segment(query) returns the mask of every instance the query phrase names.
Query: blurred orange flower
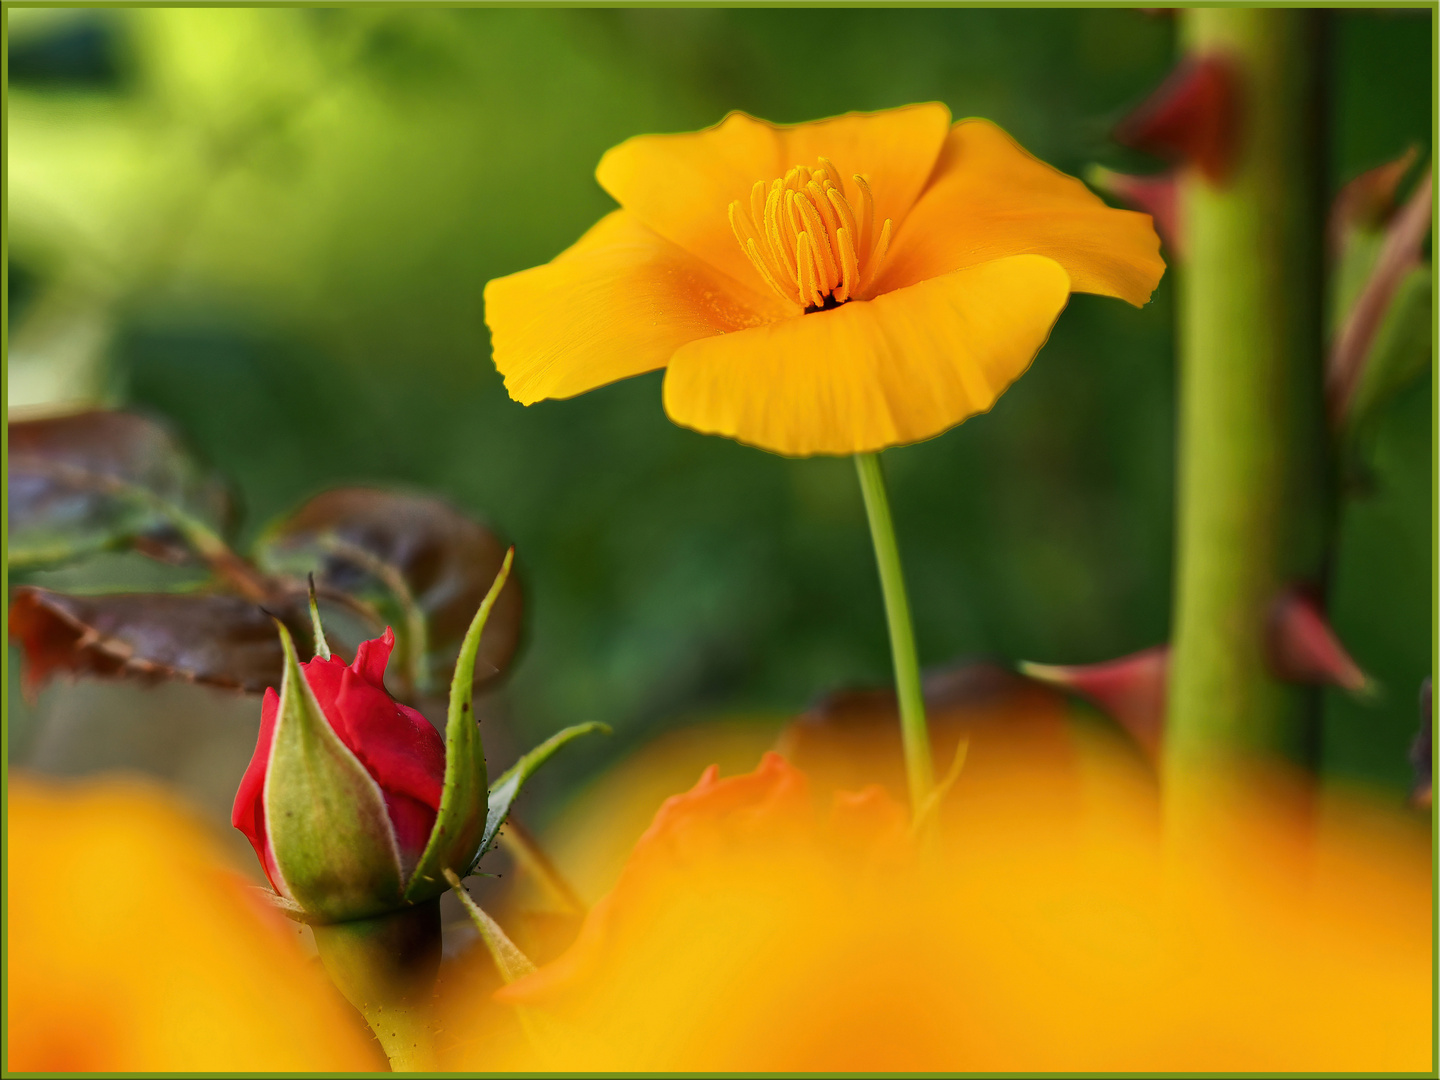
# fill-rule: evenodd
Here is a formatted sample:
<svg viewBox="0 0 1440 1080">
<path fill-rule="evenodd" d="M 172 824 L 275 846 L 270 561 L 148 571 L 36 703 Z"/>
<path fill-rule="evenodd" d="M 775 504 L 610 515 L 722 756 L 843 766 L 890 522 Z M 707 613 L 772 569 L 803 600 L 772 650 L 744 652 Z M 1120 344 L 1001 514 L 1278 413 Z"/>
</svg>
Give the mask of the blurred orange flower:
<svg viewBox="0 0 1440 1080">
<path fill-rule="evenodd" d="M 621 205 L 550 264 L 489 282 L 484 299 L 497 363 L 511 397 L 525 404 L 570 396 L 646 371 L 665 367 L 664 406 L 675 423 L 789 455 L 852 454 L 928 438 L 989 407 L 1039 351 L 1072 290 L 1118 296 L 1138 306 L 1146 302 L 1164 270 L 1150 216 L 1109 208 L 1080 183 L 1032 157 L 994 124 L 977 118 L 952 124 L 947 106 L 930 103 L 793 125 L 775 125 L 738 112 L 700 133 L 637 136 L 604 154 L 597 180 Z"/>
<path fill-rule="evenodd" d="M 251 896 L 200 828 L 156 791 L 123 780 L 65 786 L 12 776 L 9 781 L 7 832 L 7 1070 L 22 1072 L 376 1070 L 385 1066 L 370 1038 L 296 941 L 298 928 Z"/>
<path fill-rule="evenodd" d="M 1056 796 L 1049 767 L 1015 769 L 1007 792 L 992 786 L 993 814 L 973 805 L 934 852 L 911 843 L 905 811 L 878 787 L 817 801 L 802 773 L 772 754 L 751 774 L 721 780 L 711 769 L 690 793 L 670 799 L 635 848 L 615 890 L 595 907 L 570 952 L 494 996 L 525 1011 L 529 1040 L 483 1001 L 451 1002 L 451 1023 L 473 1033 L 454 1062 L 460 1068 L 613 1071 L 1028 1071 L 1429 1070 L 1431 1063 L 1430 881 L 1426 838 L 1383 816 L 1366 818 L 1352 805 L 1317 827 L 1281 785 L 1223 816 L 1196 859 L 1163 847 L 1154 824 L 1153 790 L 1093 753 L 1084 768 L 1089 793 L 1078 808 L 1072 790 Z"/>
</svg>

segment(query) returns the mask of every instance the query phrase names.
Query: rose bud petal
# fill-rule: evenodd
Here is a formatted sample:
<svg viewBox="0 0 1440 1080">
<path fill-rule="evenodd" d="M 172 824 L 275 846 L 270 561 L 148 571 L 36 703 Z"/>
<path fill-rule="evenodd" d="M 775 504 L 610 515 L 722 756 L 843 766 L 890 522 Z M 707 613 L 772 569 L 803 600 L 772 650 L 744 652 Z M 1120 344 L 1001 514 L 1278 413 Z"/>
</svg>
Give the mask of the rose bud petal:
<svg viewBox="0 0 1440 1080">
<path fill-rule="evenodd" d="M 275 890 L 326 921 L 359 918 L 402 907 L 402 885 L 425 849 L 439 809 L 446 756 L 440 736 L 419 712 L 394 700 L 384 688 L 383 674 L 395 642 L 392 630 L 359 646 L 354 664 L 321 657 L 299 665 L 287 632 L 280 629 L 288 660 L 280 694 L 266 690 L 256 751 L 238 790 L 231 821 L 249 838 Z"/>
</svg>

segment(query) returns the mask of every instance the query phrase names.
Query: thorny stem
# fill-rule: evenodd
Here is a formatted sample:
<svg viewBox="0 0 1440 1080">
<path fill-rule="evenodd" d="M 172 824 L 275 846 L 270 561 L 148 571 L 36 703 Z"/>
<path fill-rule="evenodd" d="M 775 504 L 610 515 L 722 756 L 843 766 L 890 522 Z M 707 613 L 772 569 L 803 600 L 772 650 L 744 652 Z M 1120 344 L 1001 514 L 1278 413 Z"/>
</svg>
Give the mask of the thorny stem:
<svg viewBox="0 0 1440 1080">
<path fill-rule="evenodd" d="M 874 453 L 862 453 L 854 456 L 875 552 L 885 605 L 899 705 L 902 742 L 913 816 L 919 820 L 934 786 L 933 767 L 912 621 L 888 499 L 878 455 Z"/>
<path fill-rule="evenodd" d="M 1183 11 L 1181 32 L 1192 55 L 1225 57 L 1237 84 L 1240 114 L 1233 171 L 1218 184 L 1189 168 L 1181 179 L 1181 213 L 1189 248 L 1180 281 L 1180 411 L 1176 590 L 1163 771 L 1171 807 L 1191 784 L 1227 775 L 1233 756 L 1282 756 L 1304 763 L 1314 754 L 1318 697 L 1315 689 L 1283 683 L 1268 668 L 1264 636 L 1269 605 L 1289 583 L 1323 578 L 1328 492 L 1321 367 L 1321 193 L 1319 12 L 1225 7 Z M 1190 800 L 1203 810 L 1208 797 Z"/>
<path fill-rule="evenodd" d="M 392 1005 L 388 1009 L 384 1007 L 362 1007 L 360 1011 L 380 1043 L 394 1072 L 432 1072 L 436 1067 L 431 1022 L 428 1011 L 421 1007 Z"/>
</svg>

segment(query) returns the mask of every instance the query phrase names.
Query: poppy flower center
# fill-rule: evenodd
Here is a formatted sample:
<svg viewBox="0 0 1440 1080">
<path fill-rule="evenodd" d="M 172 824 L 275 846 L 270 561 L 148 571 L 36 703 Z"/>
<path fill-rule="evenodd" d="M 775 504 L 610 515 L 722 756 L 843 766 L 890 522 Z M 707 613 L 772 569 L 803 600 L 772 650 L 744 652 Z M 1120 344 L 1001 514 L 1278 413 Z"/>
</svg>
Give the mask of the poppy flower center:
<svg viewBox="0 0 1440 1080">
<path fill-rule="evenodd" d="M 866 179 L 858 174 L 851 177 L 858 210 L 853 206 L 839 168 L 822 156 L 817 167 L 795 166 L 781 180 L 757 181 L 751 191 L 748 209 L 740 199 L 729 204 L 729 219 L 738 241 L 761 277 L 782 298 L 807 310 L 827 310 L 856 297 L 873 283 L 890 243 L 891 221 L 887 218 L 877 231 L 874 219 L 874 200 Z"/>
</svg>

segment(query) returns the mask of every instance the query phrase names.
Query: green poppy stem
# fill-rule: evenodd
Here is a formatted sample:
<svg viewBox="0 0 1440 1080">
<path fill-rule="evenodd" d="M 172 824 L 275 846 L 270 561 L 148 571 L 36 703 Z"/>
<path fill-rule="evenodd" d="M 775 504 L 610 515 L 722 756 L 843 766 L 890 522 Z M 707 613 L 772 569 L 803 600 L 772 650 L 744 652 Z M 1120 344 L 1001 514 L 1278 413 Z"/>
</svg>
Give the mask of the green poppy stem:
<svg viewBox="0 0 1440 1080">
<path fill-rule="evenodd" d="M 913 815 L 919 817 L 934 786 L 933 766 L 912 621 L 887 493 L 878 454 L 862 453 L 854 456 L 875 552 L 885 605 L 899 705 L 902 742 Z"/>
</svg>

